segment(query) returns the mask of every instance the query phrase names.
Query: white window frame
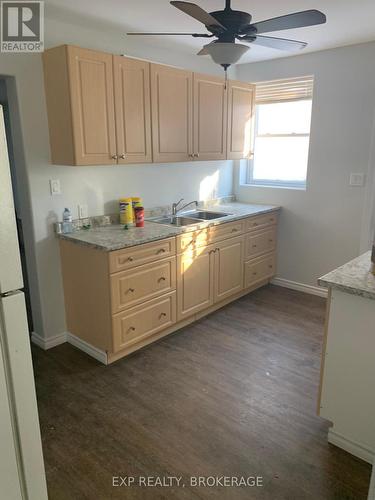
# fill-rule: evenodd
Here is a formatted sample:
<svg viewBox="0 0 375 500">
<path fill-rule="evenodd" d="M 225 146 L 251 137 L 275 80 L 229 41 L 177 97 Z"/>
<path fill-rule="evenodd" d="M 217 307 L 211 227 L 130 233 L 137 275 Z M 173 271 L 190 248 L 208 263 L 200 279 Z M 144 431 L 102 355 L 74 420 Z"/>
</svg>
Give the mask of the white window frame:
<svg viewBox="0 0 375 500">
<path fill-rule="evenodd" d="M 294 181 L 290 180 L 286 181 L 265 179 L 254 179 L 254 165 L 255 143 L 256 137 L 310 137 L 312 132 L 301 134 L 296 133 L 288 134 L 266 134 L 258 135 L 258 117 L 259 111 L 258 106 L 263 104 L 256 104 L 255 113 L 255 124 L 254 128 L 252 149 L 253 153 L 253 157 L 247 160 L 247 169 L 246 184 L 257 187 L 265 187 L 284 188 L 306 190 L 307 184 L 307 173 L 305 181 Z M 282 103 L 295 102 L 295 98 L 291 100 L 283 100 Z M 312 101 L 312 97 L 309 97 L 301 100 Z M 309 150 L 310 148 L 310 140 L 309 142 Z"/>
</svg>

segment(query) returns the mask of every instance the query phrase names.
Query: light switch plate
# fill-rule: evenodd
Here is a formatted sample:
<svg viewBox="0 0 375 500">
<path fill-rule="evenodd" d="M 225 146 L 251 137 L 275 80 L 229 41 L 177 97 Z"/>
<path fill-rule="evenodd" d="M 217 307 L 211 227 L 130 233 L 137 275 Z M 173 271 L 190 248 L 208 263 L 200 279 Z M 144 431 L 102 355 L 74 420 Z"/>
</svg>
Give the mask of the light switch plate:
<svg viewBox="0 0 375 500">
<path fill-rule="evenodd" d="M 51 195 L 60 195 L 61 193 L 60 179 L 50 179 L 49 184 L 50 182 L 50 191 Z"/>
<path fill-rule="evenodd" d="M 78 217 L 79 219 L 83 219 L 88 217 L 88 206 L 85 204 L 79 204 L 78 207 Z"/>
<path fill-rule="evenodd" d="M 357 187 L 363 187 L 365 183 L 365 174 L 361 173 L 351 173 L 350 178 L 350 186 Z"/>
</svg>

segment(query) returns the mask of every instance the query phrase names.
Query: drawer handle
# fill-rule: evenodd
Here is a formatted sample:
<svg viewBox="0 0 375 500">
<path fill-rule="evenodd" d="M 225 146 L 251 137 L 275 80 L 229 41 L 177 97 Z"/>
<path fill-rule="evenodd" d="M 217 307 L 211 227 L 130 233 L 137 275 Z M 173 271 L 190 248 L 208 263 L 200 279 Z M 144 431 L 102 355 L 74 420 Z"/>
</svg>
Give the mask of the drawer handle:
<svg viewBox="0 0 375 500">
<path fill-rule="evenodd" d="M 257 246 L 258 245 L 254 244 L 253 243 L 252 248 L 257 248 Z"/>
<path fill-rule="evenodd" d="M 129 290 L 128 291 L 132 293 L 136 292 L 135 291 L 135 289 L 133 288 L 129 288 Z"/>
<path fill-rule="evenodd" d="M 130 256 L 130 258 L 129 256 L 127 260 L 130 262 L 132 262 L 134 260 L 133 257 Z"/>
<path fill-rule="evenodd" d="M 162 312 L 159 317 L 160 317 L 160 319 L 167 316 L 168 315 L 164 312 Z"/>
<path fill-rule="evenodd" d="M 158 282 L 166 281 L 166 278 L 164 277 L 160 277 L 158 280 Z"/>
<path fill-rule="evenodd" d="M 135 327 L 131 326 L 130 328 L 129 326 L 129 331 L 134 331 L 137 329 Z"/>
<path fill-rule="evenodd" d="M 167 251 L 163 248 L 162 248 L 158 250 L 157 253 L 157 254 L 164 253 Z"/>
</svg>

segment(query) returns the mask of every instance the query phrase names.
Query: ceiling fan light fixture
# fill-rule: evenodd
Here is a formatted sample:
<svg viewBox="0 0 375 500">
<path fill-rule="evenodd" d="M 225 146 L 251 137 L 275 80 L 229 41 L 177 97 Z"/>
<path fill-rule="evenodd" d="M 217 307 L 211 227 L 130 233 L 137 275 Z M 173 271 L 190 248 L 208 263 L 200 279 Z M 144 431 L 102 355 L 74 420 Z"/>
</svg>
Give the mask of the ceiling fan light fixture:
<svg viewBox="0 0 375 500">
<path fill-rule="evenodd" d="M 215 42 L 205 46 L 206 51 L 211 57 L 215 63 L 224 66 L 228 66 L 237 63 L 240 59 L 250 48 L 246 45 L 242 44 L 234 43 Z"/>
</svg>

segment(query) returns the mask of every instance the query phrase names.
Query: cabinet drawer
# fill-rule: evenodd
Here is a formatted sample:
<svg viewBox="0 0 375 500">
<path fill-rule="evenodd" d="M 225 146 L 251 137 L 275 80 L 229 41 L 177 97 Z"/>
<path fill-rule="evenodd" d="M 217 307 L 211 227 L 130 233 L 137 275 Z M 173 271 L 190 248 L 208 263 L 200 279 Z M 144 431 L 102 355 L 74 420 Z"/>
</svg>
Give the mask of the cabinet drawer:
<svg viewBox="0 0 375 500">
<path fill-rule="evenodd" d="M 177 251 L 178 254 L 185 251 L 189 251 L 199 247 L 206 246 L 209 242 L 209 234 L 210 228 L 204 228 L 204 229 L 192 232 L 189 232 L 178 235 L 176 239 Z"/>
<path fill-rule="evenodd" d="M 261 231 L 252 233 L 246 236 L 245 243 L 245 260 L 256 257 L 265 253 L 268 253 L 275 250 L 276 246 L 277 232 L 275 227 L 268 230 Z"/>
<path fill-rule="evenodd" d="M 214 226 L 210 228 L 210 244 L 230 237 L 238 236 L 242 234 L 244 230 L 244 221 L 240 220 L 235 222 L 229 223 L 225 223 Z"/>
<path fill-rule="evenodd" d="M 125 312 L 113 316 L 113 352 L 116 352 L 142 340 L 172 325 L 176 322 L 176 291 L 159 298 L 152 300 Z"/>
<path fill-rule="evenodd" d="M 267 227 L 267 226 L 276 225 L 278 221 L 278 214 L 275 212 L 273 212 L 268 214 L 249 218 L 245 222 L 245 230 L 246 232 L 261 229 Z"/>
<path fill-rule="evenodd" d="M 175 238 L 170 238 L 155 242 L 144 244 L 121 250 L 111 252 L 109 257 L 110 261 L 110 273 L 118 272 L 151 262 L 175 255 L 176 251 Z"/>
<path fill-rule="evenodd" d="M 245 263 L 245 288 L 247 288 L 258 282 L 274 276 L 276 272 L 276 254 L 271 254 Z"/>
<path fill-rule="evenodd" d="M 131 307 L 144 301 L 152 299 L 164 293 L 174 290 L 176 286 L 176 261 L 175 256 L 162 261 L 141 266 L 131 270 L 115 274 L 111 276 L 111 288 L 112 310 L 114 314 L 126 308 Z"/>
</svg>

